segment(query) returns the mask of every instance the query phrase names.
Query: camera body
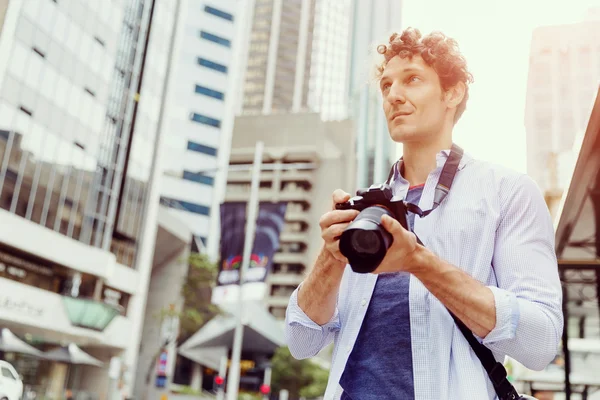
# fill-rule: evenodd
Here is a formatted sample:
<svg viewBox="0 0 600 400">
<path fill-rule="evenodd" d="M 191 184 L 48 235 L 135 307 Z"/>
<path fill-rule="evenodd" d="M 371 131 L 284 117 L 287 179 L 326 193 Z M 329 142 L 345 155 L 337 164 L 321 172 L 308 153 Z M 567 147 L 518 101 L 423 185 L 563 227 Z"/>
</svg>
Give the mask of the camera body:
<svg viewBox="0 0 600 400">
<path fill-rule="evenodd" d="M 381 226 L 381 217 L 386 214 L 397 220 L 404 228 L 408 230 L 406 203 L 402 200 L 392 200 L 393 196 L 392 188 L 387 184 L 373 185 L 366 189 L 358 189 L 356 196 L 343 203 L 336 204 L 336 209 L 341 210 L 351 209 L 361 211 L 355 219 L 344 231 L 340 237 L 339 250 L 348 260 L 353 271 L 359 273 L 369 273 L 374 271 L 380 264 L 393 240 L 392 235 Z"/>
</svg>

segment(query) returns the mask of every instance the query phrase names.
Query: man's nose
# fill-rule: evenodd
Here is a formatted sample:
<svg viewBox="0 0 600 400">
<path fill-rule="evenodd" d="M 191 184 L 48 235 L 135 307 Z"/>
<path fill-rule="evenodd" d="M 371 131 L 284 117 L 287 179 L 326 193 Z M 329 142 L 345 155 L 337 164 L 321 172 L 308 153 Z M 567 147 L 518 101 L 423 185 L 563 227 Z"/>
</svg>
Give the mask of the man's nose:
<svg viewBox="0 0 600 400">
<path fill-rule="evenodd" d="M 391 87 L 388 95 L 388 99 L 390 103 L 399 103 L 403 104 L 406 102 L 406 98 L 401 84 L 393 84 Z"/>
</svg>

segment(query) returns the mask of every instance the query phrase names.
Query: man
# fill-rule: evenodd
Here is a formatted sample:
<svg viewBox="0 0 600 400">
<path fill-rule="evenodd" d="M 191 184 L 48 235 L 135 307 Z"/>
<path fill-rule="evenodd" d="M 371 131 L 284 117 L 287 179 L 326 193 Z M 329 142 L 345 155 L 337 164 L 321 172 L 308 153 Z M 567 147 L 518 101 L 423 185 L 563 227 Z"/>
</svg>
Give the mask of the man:
<svg viewBox="0 0 600 400">
<path fill-rule="evenodd" d="M 430 215 L 422 218 L 409 213 L 410 232 L 392 218 L 382 217 L 381 224 L 393 237 L 393 242 L 381 264 L 371 275 L 354 273 L 339 249 L 339 236 L 359 212 L 352 210 L 332 210 L 323 215 L 320 222 L 324 244 L 311 272 L 291 297 L 286 316 L 286 336 L 291 353 L 297 358 L 311 358 L 331 342 L 335 342 L 331 371 L 325 399 L 363 400 L 368 399 L 438 400 L 443 399 L 496 399 L 496 393 L 481 363 L 456 325 L 449 311 L 457 317 L 491 350 L 499 362 L 509 355 L 530 369 L 541 370 L 555 357 L 562 330 L 561 291 L 554 248 L 553 226 L 546 205 L 535 183 L 525 175 L 473 159 L 466 153 L 462 156 L 449 194 Z M 377 72 L 391 139 L 403 145 L 403 158 L 394 167 L 391 182 L 395 199 L 405 199 L 426 211 L 432 208 L 437 183 L 452 146 L 452 128 L 465 109 L 471 76 L 455 41 L 437 33 L 422 37 L 418 30 L 408 29 L 401 33 L 392 35 L 387 45 L 379 45 L 378 52 L 384 56 Z M 333 204 L 349 200 L 349 194 L 337 189 L 333 194 Z"/>
</svg>

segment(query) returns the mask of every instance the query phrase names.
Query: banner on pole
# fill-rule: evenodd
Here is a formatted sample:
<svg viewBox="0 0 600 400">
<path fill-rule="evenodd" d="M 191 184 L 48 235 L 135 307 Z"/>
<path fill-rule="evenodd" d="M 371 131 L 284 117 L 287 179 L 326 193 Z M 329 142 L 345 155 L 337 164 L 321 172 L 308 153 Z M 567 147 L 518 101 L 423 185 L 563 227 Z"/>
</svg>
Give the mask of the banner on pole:
<svg viewBox="0 0 600 400">
<path fill-rule="evenodd" d="M 259 203 L 259 208 L 255 236 L 248 269 L 243 284 L 244 298 L 248 300 L 253 299 L 260 300 L 266 293 L 266 279 L 273 263 L 273 256 L 279 247 L 280 237 L 285 221 L 286 202 L 273 203 L 269 202 Z M 219 272 L 217 278 L 217 286 L 213 291 L 213 303 L 222 303 L 236 300 L 240 281 L 240 272 L 243 260 L 243 252 L 246 224 L 246 213 L 247 203 L 232 202 L 221 204 L 221 238 Z"/>
</svg>

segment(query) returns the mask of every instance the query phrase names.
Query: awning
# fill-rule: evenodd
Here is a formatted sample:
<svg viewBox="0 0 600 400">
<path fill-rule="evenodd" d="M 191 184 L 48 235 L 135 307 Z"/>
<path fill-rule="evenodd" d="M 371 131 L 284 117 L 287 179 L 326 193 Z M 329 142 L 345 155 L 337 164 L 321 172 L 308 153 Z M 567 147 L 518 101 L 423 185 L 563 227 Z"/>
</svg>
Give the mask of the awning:
<svg viewBox="0 0 600 400">
<path fill-rule="evenodd" d="M 75 344 L 72 343 L 67 346 L 61 347 L 44 353 L 45 358 L 50 360 L 69 364 L 84 365 L 88 365 L 102 367 L 103 363 L 82 350 Z"/>
<path fill-rule="evenodd" d="M 565 391 L 568 399 L 571 393 L 571 382 L 578 372 L 577 367 L 571 361 L 572 352 L 581 353 L 585 350 L 575 348 L 570 349 L 572 342 L 570 338 L 580 338 L 584 341 L 589 341 L 589 348 L 600 336 L 600 90 L 599 90 L 582 143 L 572 177 L 559 208 L 556 226 L 556 253 L 558 258 L 560 275 L 563 287 L 563 311 L 565 322 L 565 327 L 562 338 L 565 362 Z"/>
<path fill-rule="evenodd" d="M 16 336 L 7 328 L 3 328 L 0 333 L 0 351 L 5 352 L 9 352 L 25 354 L 31 355 L 39 357 L 43 357 L 43 353 L 39 350 L 28 344 L 20 339 Z"/>
<path fill-rule="evenodd" d="M 232 347 L 237 313 L 235 305 L 221 305 L 226 314 L 215 317 L 179 347 L 179 354 L 192 360 L 208 366 L 206 362 L 201 360 L 202 352 L 208 357 L 213 358 L 216 353 L 223 354 Z M 253 302 L 244 303 L 242 321 L 244 328 L 242 351 L 263 354 L 271 354 L 279 347 L 285 344 L 284 332 L 280 323 L 266 310 L 264 305 Z"/>
</svg>

